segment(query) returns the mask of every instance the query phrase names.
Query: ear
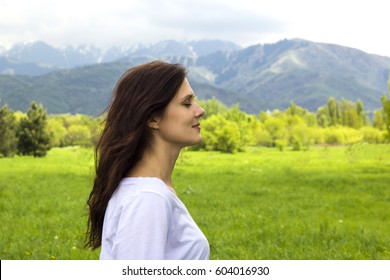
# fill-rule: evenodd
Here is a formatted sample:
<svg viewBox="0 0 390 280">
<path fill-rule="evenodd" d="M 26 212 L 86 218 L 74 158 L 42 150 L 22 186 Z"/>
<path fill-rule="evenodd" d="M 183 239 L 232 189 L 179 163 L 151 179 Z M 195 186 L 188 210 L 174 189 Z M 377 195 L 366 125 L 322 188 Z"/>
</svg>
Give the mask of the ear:
<svg viewBox="0 0 390 280">
<path fill-rule="evenodd" d="M 151 118 L 148 122 L 148 126 L 149 128 L 158 130 L 159 128 L 159 123 L 158 119 L 154 118 Z"/>
</svg>

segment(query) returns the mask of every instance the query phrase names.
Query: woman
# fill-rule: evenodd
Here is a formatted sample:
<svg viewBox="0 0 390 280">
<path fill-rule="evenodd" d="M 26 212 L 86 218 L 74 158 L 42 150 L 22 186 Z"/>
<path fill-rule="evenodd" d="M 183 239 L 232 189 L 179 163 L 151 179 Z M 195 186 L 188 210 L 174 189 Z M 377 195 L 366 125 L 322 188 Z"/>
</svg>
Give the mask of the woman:
<svg viewBox="0 0 390 280">
<path fill-rule="evenodd" d="M 209 259 L 209 246 L 207 240 L 191 217 L 186 208 L 176 195 L 171 178 L 177 157 L 183 147 L 196 144 L 201 141 L 199 120 L 206 113 L 195 101 L 195 96 L 187 79 L 185 69 L 179 65 L 156 61 L 132 68 L 121 77 L 116 86 L 113 99 L 108 111 L 104 129 L 96 148 L 96 176 L 93 188 L 88 201 L 89 211 L 87 246 L 96 249 L 101 246 L 100 259 Z"/>
</svg>

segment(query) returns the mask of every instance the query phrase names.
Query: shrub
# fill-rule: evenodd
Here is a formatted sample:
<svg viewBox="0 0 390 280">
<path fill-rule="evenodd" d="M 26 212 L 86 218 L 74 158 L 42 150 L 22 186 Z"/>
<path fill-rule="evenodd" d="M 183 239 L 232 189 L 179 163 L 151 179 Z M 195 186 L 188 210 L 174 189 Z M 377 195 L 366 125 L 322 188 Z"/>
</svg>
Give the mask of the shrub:
<svg viewBox="0 0 390 280">
<path fill-rule="evenodd" d="M 363 137 L 361 132 L 358 130 L 352 128 L 336 126 L 337 127 L 330 127 L 324 130 L 324 139 L 325 143 L 330 144 L 350 144 L 355 143 L 361 141 Z"/>
<path fill-rule="evenodd" d="M 267 147 L 271 147 L 273 143 L 273 140 L 271 135 L 266 129 L 259 127 L 255 131 L 256 145 L 266 146 Z"/>
<path fill-rule="evenodd" d="M 279 139 L 275 140 L 275 147 L 279 149 L 281 151 L 283 151 L 287 145 L 288 144 L 286 140 L 282 139 Z"/>
<path fill-rule="evenodd" d="M 344 135 L 338 130 L 331 128 L 324 130 L 324 139 L 325 143 L 330 144 L 341 144 L 345 142 Z"/>
<path fill-rule="evenodd" d="M 202 122 L 202 134 L 204 141 L 204 148 L 208 150 L 215 150 L 219 151 L 232 153 L 237 151 L 240 147 L 241 140 L 241 136 L 238 125 L 234 122 L 226 119 L 220 115 L 213 115 L 206 120 Z"/>
<path fill-rule="evenodd" d="M 13 110 L 9 109 L 7 105 L 0 108 L 0 156 L 8 157 L 14 155 L 17 151 L 17 145 L 18 139 L 16 135 L 17 129 L 17 122 Z"/>
<path fill-rule="evenodd" d="M 70 145 L 91 146 L 92 142 L 91 141 L 91 134 L 89 128 L 85 126 L 81 125 L 71 125 L 68 129 L 68 131 L 65 138 L 67 143 L 65 144 Z"/>
<path fill-rule="evenodd" d="M 360 133 L 361 131 L 363 137 L 363 141 L 369 143 L 382 143 L 383 141 L 383 137 L 381 131 L 375 128 L 371 127 L 363 127 L 360 129 Z"/>
<path fill-rule="evenodd" d="M 292 146 L 293 150 L 299 151 L 300 150 L 308 150 L 310 146 L 314 143 L 314 140 L 312 136 L 312 132 L 310 128 L 309 128 L 305 125 L 298 125 L 300 126 L 296 126 L 291 129 L 290 143 Z"/>
</svg>

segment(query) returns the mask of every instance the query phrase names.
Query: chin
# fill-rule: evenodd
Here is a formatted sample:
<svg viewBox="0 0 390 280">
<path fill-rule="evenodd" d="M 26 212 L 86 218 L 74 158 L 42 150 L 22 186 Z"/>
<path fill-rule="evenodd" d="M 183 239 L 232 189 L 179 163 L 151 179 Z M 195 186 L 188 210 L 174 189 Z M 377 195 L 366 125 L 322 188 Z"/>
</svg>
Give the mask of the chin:
<svg viewBox="0 0 390 280">
<path fill-rule="evenodd" d="M 201 143 L 202 142 L 202 138 L 200 136 L 200 138 L 194 141 L 188 143 L 184 145 L 186 147 L 193 146 Z"/>
<path fill-rule="evenodd" d="M 200 136 L 198 140 L 192 145 L 195 145 L 200 144 L 202 141 L 202 137 Z"/>
</svg>

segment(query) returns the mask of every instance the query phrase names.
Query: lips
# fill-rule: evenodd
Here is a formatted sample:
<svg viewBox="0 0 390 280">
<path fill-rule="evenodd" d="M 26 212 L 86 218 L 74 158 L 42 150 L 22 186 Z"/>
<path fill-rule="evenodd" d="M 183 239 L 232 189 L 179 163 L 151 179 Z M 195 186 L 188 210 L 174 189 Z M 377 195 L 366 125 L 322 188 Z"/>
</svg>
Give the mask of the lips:
<svg viewBox="0 0 390 280">
<path fill-rule="evenodd" d="M 199 123 L 197 124 L 192 126 L 192 128 L 199 129 L 200 129 L 200 124 Z"/>
</svg>

